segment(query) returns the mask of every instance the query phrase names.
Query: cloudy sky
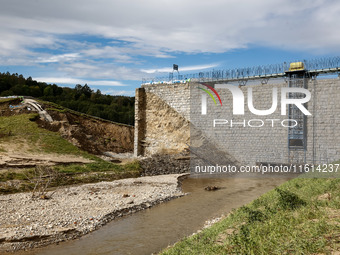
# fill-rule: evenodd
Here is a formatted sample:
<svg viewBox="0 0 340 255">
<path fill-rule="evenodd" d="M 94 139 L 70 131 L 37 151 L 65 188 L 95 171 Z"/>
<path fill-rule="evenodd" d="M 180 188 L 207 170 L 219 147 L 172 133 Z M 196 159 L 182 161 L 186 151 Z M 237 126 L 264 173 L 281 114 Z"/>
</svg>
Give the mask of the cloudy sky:
<svg viewBox="0 0 340 255">
<path fill-rule="evenodd" d="M 0 0 L 0 72 L 19 73 L 37 80 L 60 85 L 73 87 L 77 84 L 88 84 L 93 89 L 99 89 L 104 93 L 113 94 L 134 95 L 135 88 L 140 86 L 143 77 L 166 76 L 174 64 L 178 64 L 180 73 L 188 72 L 193 73 L 201 70 L 243 67 L 322 57 L 340 55 L 340 34 L 338 30 L 340 22 L 340 1 L 334 0 L 211 0 L 207 1 L 195 0 L 15 0 Z"/>
</svg>

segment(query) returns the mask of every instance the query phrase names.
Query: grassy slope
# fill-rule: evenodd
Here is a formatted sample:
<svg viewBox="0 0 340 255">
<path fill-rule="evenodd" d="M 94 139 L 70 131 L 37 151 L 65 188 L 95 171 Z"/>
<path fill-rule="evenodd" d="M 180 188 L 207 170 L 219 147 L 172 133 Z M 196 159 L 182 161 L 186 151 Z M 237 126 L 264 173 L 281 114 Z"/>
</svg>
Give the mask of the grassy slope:
<svg viewBox="0 0 340 255">
<path fill-rule="evenodd" d="M 285 183 L 278 188 L 265 194 L 251 203 L 236 210 L 223 220 L 198 234 L 184 239 L 160 254 L 180 254 L 293 254 L 330 254 L 336 250 L 340 251 L 340 179 L 302 178 L 296 178 Z M 328 193 L 332 194 L 330 199 L 318 199 L 319 196 Z"/>
<path fill-rule="evenodd" d="M 44 129 L 38 128 L 37 124 L 33 120 L 40 115 L 34 113 L 30 114 L 15 115 L 8 117 L 0 117 L 0 133 L 5 134 L 5 136 L 1 139 L 4 141 L 16 142 L 21 143 L 24 139 L 32 147 L 28 150 L 31 152 L 36 152 L 64 154 L 69 154 L 81 156 L 88 158 L 89 156 L 87 153 L 83 152 L 73 145 L 64 139 L 57 133 L 52 132 Z M 2 150 L 6 150 L 6 148 L 2 147 Z"/>
<path fill-rule="evenodd" d="M 135 177 L 139 176 L 140 167 L 137 162 L 124 165 L 119 165 L 105 161 L 95 156 L 81 150 L 64 139 L 57 133 L 40 128 L 37 125 L 33 120 L 37 117 L 37 114 L 25 114 L 6 117 L 0 117 L 0 152 L 6 152 L 8 148 L 3 145 L 3 142 L 8 142 L 24 146 L 30 145 L 27 153 L 36 153 L 47 154 L 51 153 L 72 155 L 81 156 L 95 161 L 89 164 L 58 166 L 54 167 L 62 174 L 64 178 L 60 178 L 57 183 L 55 183 L 51 186 L 55 186 L 78 183 L 84 183 L 123 178 L 130 177 Z M 10 180 L 25 180 L 27 176 L 31 175 L 33 169 L 25 169 L 19 171 L 15 170 L 11 170 L 0 173 L 0 182 L 4 182 Z M 23 184 L 16 188 L 11 185 L 5 188 L 1 186 L 0 190 L 0 194 L 29 190 L 28 184 Z"/>
</svg>

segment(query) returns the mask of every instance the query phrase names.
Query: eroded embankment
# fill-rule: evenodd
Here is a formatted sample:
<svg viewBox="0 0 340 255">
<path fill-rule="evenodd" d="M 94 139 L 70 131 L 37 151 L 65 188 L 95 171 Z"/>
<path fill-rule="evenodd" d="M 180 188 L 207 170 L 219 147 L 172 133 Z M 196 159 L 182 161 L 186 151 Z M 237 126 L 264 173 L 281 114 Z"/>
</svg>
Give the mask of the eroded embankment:
<svg viewBox="0 0 340 255">
<path fill-rule="evenodd" d="M 36 102 L 50 117 L 53 121 L 48 121 L 37 114 L 36 118 L 32 118 L 31 120 L 37 122 L 38 126 L 51 131 L 60 133 L 62 137 L 69 141 L 74 145 L 83 150 L 93 154 L 101 154 L 108 151 L 116 153 L 120 153 L 133 152 L 134 128 L 135 127 L 127 125 L 113 122 L 77 112 L 68 109 L 49 102 L 31 100 L 32 102 Z M 22 99 L 9 99 L 0 101 L 0 116 L 4 117 L 8 117 L 17 115 L 37 113 L 37 110 L 21 100 Z M 4 134 L 0 131 L 0 137 L 3 135 L 8 135 L 8 132 Z"/>
<path fill-rule="evenodd" d="M 118 153 L 133 152 L 134 127 L 126 125 L 98 119 L 90 116 L 77 114 L 71 111 L 57 111 L 57 109 L 49 108 L 45 105 L 47 112 L 53 117 L 53 122 L 49 123 L 45 121 L 39 120 L 37 121 L 40 127 L 56 132 L 59 132 L 63 137 L 73 144 L 85 151 L 95 154 L 101 154 L 108 151 Z"/>
<path fill-rule="evenodd" d="M 70 187 L 59 188 L 49 200 L 31 199 L 31 193 L 25 193 L 6 195 L 0 196 L 1 203 L 0 212 L 0 252 L 13 251 L 43 246 L 61 241 L 73 239 L 97 229 L 114 219 L 137 211 L 151 207 L 153 205 L 184 195 L 184 193 L 180 190 L 178 180 L 182 175 L 164 175 L 151 177 L 147 177 L 124 179 L 111 182 L 106 182 Z"/>
</svg>

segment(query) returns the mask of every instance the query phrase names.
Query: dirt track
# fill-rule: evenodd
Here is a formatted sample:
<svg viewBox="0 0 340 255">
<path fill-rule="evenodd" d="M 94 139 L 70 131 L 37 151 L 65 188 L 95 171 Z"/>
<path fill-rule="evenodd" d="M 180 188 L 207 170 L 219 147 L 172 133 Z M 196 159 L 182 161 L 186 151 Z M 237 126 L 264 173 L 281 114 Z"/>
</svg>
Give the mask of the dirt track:
<svg viewBox="0 0 340 255">
<path fill-rule="evenodd" d="M 79 156 L 54 154 L 36 153 L 28 152 L 33 149 L 24 139 L 20 143 L 4 142 L 1 143 L 1 146 L 7 150 L 4 152 L 0 152 L 0 170 L 11 168 L 22 168 L 33 167 L 37 165 L 47 165 L 66 164 L 79 163 L 81 164 L 86 163 L 91 163 L 92 161 Z"/>
</svg>

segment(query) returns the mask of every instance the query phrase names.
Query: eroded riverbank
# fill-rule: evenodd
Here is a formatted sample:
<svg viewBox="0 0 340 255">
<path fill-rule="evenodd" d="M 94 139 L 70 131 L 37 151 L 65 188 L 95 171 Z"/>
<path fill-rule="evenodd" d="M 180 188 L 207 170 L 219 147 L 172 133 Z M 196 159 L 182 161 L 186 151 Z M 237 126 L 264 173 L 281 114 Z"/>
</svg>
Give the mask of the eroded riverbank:
<svg viewBox="0 0 340 255">
<path fill-rule="evenodd" d="M 25 252 L 19 252 L 20 255 L 62 255 L 66 254 L 71 255 L 96 255 L 100 254 L 105 255 L 124 255 L 128 254 L 133 255 L 146 255 L 155 254 L 162 250 L 169 245 L 173 244 L 181 239 L 198 231 L 211 220 L 229 212 L 234 208 L 237 208 L 252 201 L 264 193 L 283 183 L 287 179 L 275 178 L 221 178 L 217 179 L 205 178 L 189 178 L 182 181 L 182 191 L 189 194 L 162 204 L 156 205 L 149 209 L 143 210 L 128 216 L 116 219 L 99 229 L 81 237 L 78 239 Z M 214 191 L 205 191 L 206 186 L 217 186 L 221 189 Z"/>
<path fill-rule="evenodd" d="M 86 234 L 104 225 L 115 218 L 136 212 L 150 207 L 153 205 L 184 195 L 184 193 L 179 189 L 178 180 L 183 174 L 167 175 L 125 179 L 109 182 L 104 182 L 63 188 L 59 188 L 49 200 L 31 199 L 31 193 L 23 193 L 0 196 L 1 203 L 0 212 L 0 252 L 13 251 L 43 246 L 50 244 L 72 239 Z"/>
</svg>

